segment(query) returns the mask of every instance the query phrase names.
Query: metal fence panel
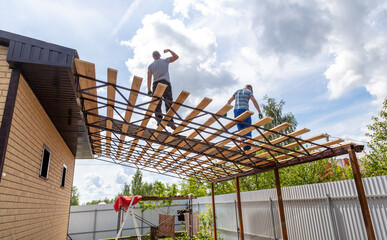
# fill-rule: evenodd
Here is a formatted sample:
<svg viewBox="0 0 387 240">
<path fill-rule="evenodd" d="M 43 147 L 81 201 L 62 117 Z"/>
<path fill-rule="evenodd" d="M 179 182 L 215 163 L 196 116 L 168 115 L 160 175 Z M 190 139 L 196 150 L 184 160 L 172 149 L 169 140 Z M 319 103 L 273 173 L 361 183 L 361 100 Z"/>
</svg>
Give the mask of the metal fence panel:
<svg viewBox="0 0 387 240">
<path fill-rule="evenodd" d="M 353 180 L 343 181 L 288 187 L 282 189 L 287 227 L 289 239 L 306 240 L 314 239 L 319 240 L 347 240 L 366 239 L 366 234 L 360 206 L 358 201 L 356 188 Z M 241 193 L 243 221 L 244 225 L 245 239 L 276 239 L 282 239 L 276 191 L 275 189 L 246 192 Z M 363 179 L 364 186 L 374 227 L 376 238 L 380 240 L 387 240 L 387 176 L 376 177 Z M 226 240 L 231 239 L 238 239 L 237 230 L 237 216 L 234 202 L 236 198 L 236 194 L 216 195 L 215 198 L 218 229 L 222 238 Z M 205 205 L 211 205 L 211 197 L 204 197 L 194 200 L 194 210 L 205 211 Z M 274 200 L 271 206 L 270 199 Z"/>
<path fill-rule="evenodd" d="M 84 240 L 108 238 L 116 237 L 117 231 L 117 225 L 118 215 L 115 211 L 112 204 L 103 204 L 99 205 L 71 206 L 70 211 L 69 228 L 68 233 L 73 240 Z M 155 210 L 147 210 L 143 212 L 138 207 L 134 209 L 134 213 L 157 226 L 158 224 L 158 213 L 167 213 L 176 215 L 177 211 L 187 207 L 187 200 L 181 200 L 173 202 L 174 205 L 169 208 L 165 207 L 158 208 Z M 122 236 L 131 236 L 136 234 L 131 216 L 129 214 L 122 233 Z M 151 231 L 149 225 L 137 220 L 137 227 L 139 228 L 140 234 L 147 234 Z M 175 216 L 175 230 L 180 232 L 183 228 L 182 222 L 179 222 Z"/>
</svg>

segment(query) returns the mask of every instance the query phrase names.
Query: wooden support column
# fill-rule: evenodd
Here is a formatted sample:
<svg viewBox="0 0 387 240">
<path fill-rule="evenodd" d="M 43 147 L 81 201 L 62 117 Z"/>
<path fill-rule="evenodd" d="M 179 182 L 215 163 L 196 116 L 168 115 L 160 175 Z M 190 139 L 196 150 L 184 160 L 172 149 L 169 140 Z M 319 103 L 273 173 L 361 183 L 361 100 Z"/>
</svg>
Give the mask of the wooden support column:
<svg viewBox="0 0 387 240">
<path fill-rule="evenodd" d="M 374 240 L 376 239 L 370 214 L 366 197 L 364 187 L 362 181 L 361 175 L 358 162 L 354 148 L 351 145 L 351 147 L 348 151 L 350 159 L 352 169 L 355 183 L 361 208 L 362 213 L 368 239 L 369 240 Z"/>
<path fill-rule="evenodd" d="M 243 240 L 244 240 L 244 234 L 243 221 L 242 216 L 241 199 L 240 195 L 239 178 L 237 177 L 235 177 L 236 187 L 237 200 L 238 210 L 238 216 L 240 228 L 240 239 Z"/>
<path fill-rule="evenodd" d="M 278 168 L 276 168 L 274 169 L 275 181 L 276 185 L 278 202 L 280 215 L 282 232 L 283 240 L 287 240 L 288 238 L 286 225 L 284 209 L 283 201 L 282 197 L 282 193 L 280 183 L 280 179 L 279 175 Z"/>
<path fill-rule="evenodd" d="M 213 224 L 214 236 L 214 240 L 217 240 L 217 232 L 216 219 L 215 202 L 215 196 L 214 187 L 214 183 L 211 183 L 211 189 L 212 203 L 213 219 Z"/>
</svg>

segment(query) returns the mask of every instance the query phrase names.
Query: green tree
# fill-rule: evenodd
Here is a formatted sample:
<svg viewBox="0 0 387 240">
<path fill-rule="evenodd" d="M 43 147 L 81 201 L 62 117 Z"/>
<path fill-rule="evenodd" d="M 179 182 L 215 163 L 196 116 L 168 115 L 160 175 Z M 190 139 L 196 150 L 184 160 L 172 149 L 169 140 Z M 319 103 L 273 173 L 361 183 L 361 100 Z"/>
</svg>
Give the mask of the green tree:
<svg viewBox="0 0 387 240">
<path fill-rule="evenodd" d="M 114 201 L 114 199 L 110 199 L 106 197 L 104 198 L 106 199 L 92 200 L 91 202 L 87 202 L 86 205 L 95 205 L 103 202 L 107 204 L 115 202 Z"/>
<path fill-rule="evenodd" d="M 266 103 L 262 105 L 262 108 L 265 116 L 272 117 L 273 121 L 270 122 L 263 126 L 267 129 L 270 129 L 283 123 L 287 122 L 291 124 L 292 124 L 292 126 L 283 130 L 282 132 L 286 134 L 289 133 L 293 132 L 296 128 L 298 123 L 297 122 L 294 115 L 292 113 L 288 113 L 284 114 L 283 112 L 283 108 L 286 102 L 284 100 L 280 100 L 278 103 L 276 99 L 272 98 L 269 98 L 266 94 L 263 99 L 267 102 Z M 268 138 L 271 139 L 277 138 L 280 136 L 277 134 L 274 134 Z M 289 141 L 286 141 L 282 144 L 286 144 L 290 142 Z"/>
<path fill-rule="evenodd" d="M 366 153 L 366 155 L 361 159 L 365 169 L 365 175 L 369 177 L 374 176 L 387 175 L 387 97 L 384 102 L 381 110 L 377 116 L 372 117 L 373 123 L 367 126 L 370 132 L 365 134 L 369 137 L 372 138 L 368 144 L 369 149 Z"/>
<path fill-rule="evenodd" d="M 142 173 L 138 168 L 134 175 L 131 183 L 131 193 L 134 195 L 142 195 Z"/>
<path fill-rule="evenodd" d="M 72 192 L 70 205 L 72 206 L 76 206 L 79 205 L 79 199 L 80 193 L 79 195 L 78 188 L 75 186 L 72 187 Z"/>
<path fill-rule="evenodd" d="M 184 180 L 181 182 L 180 183 L 180 195 L 181 195 L 185 196 L 191 193 L 195 195 L 196 197 L 207 196 L 208 196 L 208 192 L 207 192 L 209 188 L 208 184 L 199 182 L 198 180 L 192 177 L 191 176 L 188 180 Z"/>
</svg>

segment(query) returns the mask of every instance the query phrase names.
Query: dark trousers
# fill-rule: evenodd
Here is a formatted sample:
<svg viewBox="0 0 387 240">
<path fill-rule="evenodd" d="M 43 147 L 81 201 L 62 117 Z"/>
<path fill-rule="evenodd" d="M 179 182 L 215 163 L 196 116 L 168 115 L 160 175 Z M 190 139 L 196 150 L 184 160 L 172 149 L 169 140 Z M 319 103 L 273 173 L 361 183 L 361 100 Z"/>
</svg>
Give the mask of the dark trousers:
<svg viewBox="0 0 387 240">
<path fill-rule="evenodd" d="M 161 83 L 167 85 L 167 87 L 164 92 L 162 98 L 168 100 L 173 101 L 171 83 L 165 80 L 160 80 L 153 83 L 153 93 L 154 93 L 158 84 Z M 161 109 L 162 101 L 160 100 L 155 110 L 155 114 L 158 124 L 161 122 L 162 118 L 162 113 Z M 166 113 L 167 113 L 171 106 L 171 103 L 164 101 L 165 105 Z M 173 122 L 173 119 L 169 120 Z"/>
</svg>

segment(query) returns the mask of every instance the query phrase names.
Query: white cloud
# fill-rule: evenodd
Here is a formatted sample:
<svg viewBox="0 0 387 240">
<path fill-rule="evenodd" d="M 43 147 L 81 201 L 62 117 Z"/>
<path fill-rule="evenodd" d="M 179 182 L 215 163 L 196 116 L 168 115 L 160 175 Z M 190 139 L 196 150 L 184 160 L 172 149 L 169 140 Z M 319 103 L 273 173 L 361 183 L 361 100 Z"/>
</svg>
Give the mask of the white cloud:
<svg viewBox="0 0 387 240">
<path fill-rule="evenodd" d="M 331 52 L 335 58 L 334 63 L 329 66 L 325 72 L 325 76 L 329 79 L 328 87 L 331 98 L 337 98 L 349 90 L 358 87 L 365 87 L 369 93 L 377 97 L 379 103 L 386 97 L 387 89 L 387 70 L 385 66 L 387 59 L 387 36 L 386 31 L 379 27 L 375 22 L 386 10 L 386 5 L 382 6 L 376 1 L 367 1 L 369 2 L 358 1 L 342 2 L 333 1 L 329 6 L 332 14 L 332 21 L 335 21 L 334 29 L 330 38 L 330 44 Z"/>
</svg>

